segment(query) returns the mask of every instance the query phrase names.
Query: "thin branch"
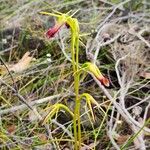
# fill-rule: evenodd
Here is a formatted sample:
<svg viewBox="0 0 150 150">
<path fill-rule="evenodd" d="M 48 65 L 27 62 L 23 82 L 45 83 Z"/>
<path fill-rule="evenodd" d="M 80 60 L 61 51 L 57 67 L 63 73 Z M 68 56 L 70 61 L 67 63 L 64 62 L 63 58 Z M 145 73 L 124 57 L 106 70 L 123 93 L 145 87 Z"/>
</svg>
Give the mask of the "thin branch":
<svg viewBox="0 0 150 150">
<path fill-rule="evenodd" d="M 125 55 L 125 56 L 118 59 L 115 65 L 115 69 L 117 76 L 120 87 L 122 87 L 122 83 L 120 75 L 118 68 L 120 61 L 125 59 L 128 55 L 129 54 Z"/>
<path fill-rule="evenodd" d="M 119 38 L 121 34 L 117 34 L 115 37 L 106 42 L 102 43 L 98 43 L 94 56 L 94 64 L 96 61 L 101 47 L 108 45 L 112 43 Z"/>
<path fill-rule="evenodd" d="M 149 100 L 150 100 L 150 96 L 149 96 L 145 98 L 141 101 L 137 103 L 136 104 L 129 107 L 126 109 L 128 110 L 132 109 L 137 106 Z"/>
<path fill-rule="evenodd" d="M 63 129 L 64 133 L 67 133 L 70 138 L 73 139 L 74 139 L 74 138 L 70 132 L 66 127 L 65 129 L 65 126 L 61 124 L 54 119 L 52 119 L 51 122 L 57 125 L 59 128 L 60 130 L 60 128 Z M 56 133 L 57 129 L 57 128 L 52 132 Z"/>
<path fill-rule="evenodd" d="M 30 106 L 34 107 L 32 106 L 36 105 L 39 105 L 52 100 L 58 98 L 62 97 L 63 96 L 65 95 L 63 94 L 59 94 L 55 95 L 47 97 L 40 99 L 35 100 L 31 102 L 30 101 Z M 7 113 L 12 113 L 19 110 L 22 111 L 28 108 L 29 107 L 25 104 L 20 104 L 22 105 L 12 107 L 7 109 L 1 110 L 0 111 L 0 115 L 9 114 Z"/>
<path fill-rule="evenodd" d="M 132 0 L 127 0 L 125 1 L 124 1 L 115 6 L 111 13 L 107 16 L 104 20 L 98 27 L 99 30 L 109 19 L 110 18 L 111 18 L 118 8 L 119 8 L 125 4 L 131 1 Z M 100 32 L 100 29 L 97 34 L 98 36 Z"/>
<path fill-rule="evenodd" d="M 113 104 L 116 108 L 117 110 L 126 121 L 130 126 L 134 124 L 135 125 L 140 128 L 143 128 L 143 130 L 146 132 L 150 133 L 150 129 L 146 127 L 144 127 L 144 129 L 142 125 L 143 124 L 141 124 L 135 120 L 134 120 L 130 114 L 127 110 L 122 108 L 121 105 L 120 105 L 116 102 L 116 98 L 115 97 L 113 98 L 105 88 L 102 84 L 101 86 L 101 84 L 94 75 L 91 74 L 94 79 L 100 88 L 108 98 Z"/>
</svg>

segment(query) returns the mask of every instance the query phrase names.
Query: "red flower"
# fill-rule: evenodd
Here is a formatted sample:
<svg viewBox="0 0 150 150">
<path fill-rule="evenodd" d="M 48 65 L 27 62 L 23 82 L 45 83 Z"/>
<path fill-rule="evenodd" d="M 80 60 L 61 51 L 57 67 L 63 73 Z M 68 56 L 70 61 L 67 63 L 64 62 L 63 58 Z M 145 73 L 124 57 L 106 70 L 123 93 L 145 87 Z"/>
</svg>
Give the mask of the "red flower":
<svg viewBox="0 0 150 150">
<path fill-rule="evenodd" d="M 46 37 L 49 38 L 51 38 L 55 36 L 55 35 L 64 24 L 65 23 L 60 23 L 62 24 L 57 24 L 53 27 L 49 29 L 46 33 Z"/>
<path fill-rule="evenodd" d="M 65 24 L 68 29 L 69 27 L 70 26 L 66 23 L 59 23 L 55 24 L 55 26 L 51 28 L 46 32 L 46 36 L 47 38 L 51 38 L 55 36 L 55 35 L 64 24 Z"/>
<path fill-rule="evenodd" d="M 109 87 L 110 85 L 109 81 L 106 77 L 102 76 L 98 78 L 97 78 L 104 86 Z"/>
<path fill-rule="evenodd" d="M 100 71 L 98 67 L 93 63 L 89 62 L 87 62 L 83 64 L 82 68 L 83 68 L 87 71 L 91 72 L 100 82 L 101 84 L 107 87 L 109 87 L 110 84 L 108 79 L 105 77 L 103 75 Z"/>
</svg>

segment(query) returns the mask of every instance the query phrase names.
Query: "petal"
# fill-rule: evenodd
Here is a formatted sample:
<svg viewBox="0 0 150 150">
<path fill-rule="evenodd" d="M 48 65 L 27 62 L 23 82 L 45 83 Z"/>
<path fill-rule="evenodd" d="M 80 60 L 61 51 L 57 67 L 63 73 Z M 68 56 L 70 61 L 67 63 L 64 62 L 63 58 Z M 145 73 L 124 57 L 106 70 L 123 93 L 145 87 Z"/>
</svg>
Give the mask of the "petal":
<svg viewBox="0 0 150 150">
<path fill-rule="evenodd" d="M 58 31 L 63 25 L 64 24 L 56 24 L 55 26 L 51 28 L 46 32 L 46 36 L 47 38 L 51 38 L 55 36 L 55 35 Z"/>
<path fill-rule="evenodd" d="M 105 86 L 109 87 L 109 80 L 103 76 L 99 69 L 95 64 L 89 62 L 85 62 L 87 63 L 84 63 L 82 67 L 87 71 L 91 72 L 101 83 L 102 84 Z"/>
<path fill-rule="evenodd" d="M 109 81 L 106 77 L 102 76 L 98 78 L 97 78 L 101 83 L 102 84 L 107 87 L 111 86 L 110 85 Z"/>
</svg>

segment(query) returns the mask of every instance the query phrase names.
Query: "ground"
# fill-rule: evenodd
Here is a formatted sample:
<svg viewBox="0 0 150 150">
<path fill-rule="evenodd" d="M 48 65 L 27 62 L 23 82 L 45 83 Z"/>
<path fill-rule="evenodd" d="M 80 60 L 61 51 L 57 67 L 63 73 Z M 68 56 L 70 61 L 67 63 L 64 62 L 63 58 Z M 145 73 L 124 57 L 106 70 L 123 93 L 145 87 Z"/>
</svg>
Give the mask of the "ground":
<svg viewBox="0 0 150 150">
<path fill-rule="evenodd" d="M 72 69 L 70 45 L 71 38 L 70 27 L 65 25 L 51 38 L 47 38 L 45 34 L 49 28 L 53 27 L 57 21 L 55 17 L 41 14 L 41 11 L 55 13 L 59 12 L 64 13 L 70 12 L 70 14 L 75 13 L 73 17 L 78 19 L 80 28 L 79 57 L 79 66 L 87 62 L 90 62 L 97 65 L 103 76 L 109 80 L 109 87 L 98 81 L 91 72 L 86 72 L 81 75 L 79 93 L 88 93 L 95 99 L 99 106 L 92 104 L 92 111 L 94 115 L 94 120 L 91 114 L 91 111 L 86 102 L 86 99 L 81 100 L 80 119 L 81 117 L 81 150 L 89 150 L 94 149 L 99 150 L 128 149 L 132 150 L 136 149 L 145 150 L 150 149 L 150 51 L 150 2 L 147 0 L 128 0 L 124 1 L 118 0 L 111 0 L 107 1 L 103 0 L 47 0 L 43 1 L 39 0 L 4 0 L 0 2 L 0 18 L 1 22 L 0 31 L 0 61 L 1 59 L 0 69 L 0 149 L 34 149 L 38 150 L 55 149 L 69 150 L 74 149 L 73 117 L 65 110 L 61 109 L 45 122 L 45 118 L 53 111 L 55 104 L 62 104 L 66 106 L 73 112 L 75 106 L 74 73 Z"/>
</svg>

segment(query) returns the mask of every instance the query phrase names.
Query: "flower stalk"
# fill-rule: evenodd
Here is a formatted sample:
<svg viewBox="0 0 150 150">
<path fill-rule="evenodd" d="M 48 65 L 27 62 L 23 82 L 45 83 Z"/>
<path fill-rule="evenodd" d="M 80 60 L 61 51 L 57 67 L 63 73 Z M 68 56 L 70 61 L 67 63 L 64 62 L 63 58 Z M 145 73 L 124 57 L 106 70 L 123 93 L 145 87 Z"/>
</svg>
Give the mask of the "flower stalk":
<svg viewBox="0 0 150 150">
<path fill-rule="evenodd" d="M 80 112 L 80 102 L 83 97 L 85 97 L 90 110 L 92 115 L 93 121 L 94 119 L 94 112 L 93 114 L 91 103 L 92 103 L 98 106 L 98 104 L 94 99 L 92 96 L 87 93 L 83 93 L 80 97 L 79 90 L 80 82 L 80 78 L 81 70 L 89 72 L 93 74 L 103 85 L 108 86 L 109 86 L 109 82 L 108 79 L 103 76 L 96 65 L 89 62 L 86 63 L 81 66 L 83 67 L 79 67 L 79 24 L 77 19 L 72 17 L 73 15 L 70 16 L 69 13 L 71 12 L 64 14 L 57 12 L 56 14 L 54 13 L 41 12 L 41 14 L 48 15 L 52 16 L 57 17 L 57 22 L 54 27 L 50 28 L 46 33 L 46 37 L 51 38 L 55 36 L 55 35 L 63 25 L 66 25 L 66 27 L 70 28 L 71 32 L 71 55 L 73 71 L 74 81 L 75 99 L 75 103 L 74 114 L 65 106 L 61 104 L 56 104 L 55 106 L 46 118 L 45 121 L 45 122 L 55 114 L 60 108 L 64 109 L 70 113 L 73 117 L 73 128 L 74 130 L 75 150 L 80 150 L 81 148 L 81 131 Z"/>
<path fill-rule="evenodd" d="M 78 58 L 79 52 L 79 27 L 78 20 L 67 14 L 60 14 L 62 13 L 56 14 L 44 12 L 41 12 L 41 14 L 43 14 L 57 17 L 58 19 L 57 23 L 56 24 L 53 28 L 51 28 L 46 32 L 46 36 L 49 38 L 51 38 L 55 36 L 55 35 L 62 26 L 65 25 L 71 29 L 71 49 L 72 63 L 74 75 L 74 86 L 76 98 L 75 99 L 75 107 L 73 121 L 74 134 L 75 142 L 75 150 L 79 150 L 81 146 L 81 135 L 80 118 L 80 107 L 79 90 L 79 70 L 79 62 Z"/>
</svg>

